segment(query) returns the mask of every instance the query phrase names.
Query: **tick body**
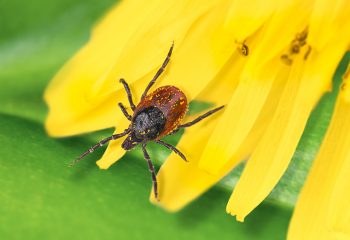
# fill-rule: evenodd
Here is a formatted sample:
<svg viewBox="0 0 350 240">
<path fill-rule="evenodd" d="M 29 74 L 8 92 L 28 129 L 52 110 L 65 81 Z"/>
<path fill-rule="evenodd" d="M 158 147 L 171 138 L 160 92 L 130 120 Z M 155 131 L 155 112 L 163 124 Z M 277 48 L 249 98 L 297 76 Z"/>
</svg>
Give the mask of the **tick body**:
<svg viewBox="0 0 350 240">
<path fill-rule="evenodd" d="M 153 164 L 146 149 L 147 143 L 151 141 L 155 142 L 171 150 L 180 156 L 183 160 L 187 161 L 186 157 L 175 147 L 161 140 L 162 137 L 176 133 L 179 129 L 189 127 L 225 107 L 221 106 L 209 111 L 190 122 L 181 125 L 181 123 L 188 109 L 188 103 L 185 94 L 178 88 L 174 86 L 166 86 L 160 87 L 149 94 L 147 93 L 164 70 L 170 59 L 174 44 L 173 44 L 170 49 L 166 58 L 162 65 L 148 85 L 142 95 L 141 100 L 137 106 L 134 105 L 130 88 L 124 79 L 120 80 L 126 91 L 133 114 L 131 116 L 122 103 L 118 104 L 125 117 L 131 122 L 128 128 L 119 134 L 115 134 L 102 140 L 79 156 L 76 160 L 72 162 L 70 166 L 72 166 L 78 162 L 84 157 L 110 141 L 126 136 L 122 144 L 122 148 L 129 151 L 139 144 L 141 145 L 145 160 L 147 161 L 149 169 L 151 173 L 155 198 L 159 201 L 158 192 L 158 187 L 157 180 Z"/>
<path fill-rule="evenodd" d="M 134 112 L 131 122 L 131 132 L 121 146 L 126 150 L 130 150 L 131 148 L 144 141 L 151 141 L 158 140 L 176 130 L 181 121 L 185 115 L 187 110 L 187 100 L 185 94 L 177 88 L 173 86 L 165 86 L 157 89 L 153 92 L 145 97 L 137 106 Z"/>
</svg>

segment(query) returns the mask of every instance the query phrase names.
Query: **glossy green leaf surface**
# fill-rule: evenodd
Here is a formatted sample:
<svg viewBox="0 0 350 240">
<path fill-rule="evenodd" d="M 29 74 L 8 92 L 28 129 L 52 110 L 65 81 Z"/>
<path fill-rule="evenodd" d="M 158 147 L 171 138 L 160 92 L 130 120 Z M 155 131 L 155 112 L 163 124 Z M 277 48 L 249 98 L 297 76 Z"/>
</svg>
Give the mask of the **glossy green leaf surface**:
<svg viewBox="0 0 350 240">
<path fill-rule="evenodd" d="M 239 239 L 283 239 L 291 212 L 276 207 L 264 204 L 251 215 L 244 224 L 237 222 L 224 211 L 227 198 L 230 194 L 220 189 L 214 189 L 177 214 L 169 213 L 150 204 L 148 199 L 151 182 L 146 163 L 139 157 L 126 157 L 107 171 L 99 170 L 93 160 L 94 156 L 89 157 L 88 161 L 82 162 L 76 169 L 68 168 L 67 163 L 92 143 L 81 138 L 74 138 L 63 140 L 50 139 L 46 135 L 41 125 L 24 119 L 6 115 L 0 115 L 0 124 L 7 127 L 1 129 L 0 136 L 1 149 L 0 176 L 1 189 L 0 202 L 0 233 L 1 239 L 213 239 L 219 235 L 221 239 L 231 239 L 235 236 Z"/>
</svg>

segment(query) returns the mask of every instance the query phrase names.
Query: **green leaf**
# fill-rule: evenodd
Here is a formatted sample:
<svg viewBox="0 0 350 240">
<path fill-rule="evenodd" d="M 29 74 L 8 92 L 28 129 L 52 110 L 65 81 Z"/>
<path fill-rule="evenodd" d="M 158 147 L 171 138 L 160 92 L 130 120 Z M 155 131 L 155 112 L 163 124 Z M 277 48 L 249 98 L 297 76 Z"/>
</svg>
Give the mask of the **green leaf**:
<svg viewBox="0 0 350 240">
<path fill-rule="evenodd" d="M 19 1 L 21 0 L 10 1 L 0 0 L 0 85 L 0 111 L 6 113 L 31 119 L 42 122 L 46 114 L 46 107 L 42 99 L 42 94 L 48 82 L 63 64 L 88 40 L 90 31 L 93 25 L 98 19 L 115 1 L 113 0 L 105 0 L 101 1 L 93 0 L 78 1 L 64 0 L 59 0 L 45 1 L 37 0 Z"/>
<path fill-rule="evenodd" d="M 237 222 L 224 211 L 228 193 L 219 189 L 213 189 L 179 213 L 173 214 L 164 211 L 150 204 L 148 200 L 151 183 L 146 163 L 141 157 L 126 157 L 106 171 L 98 169 L 93 161 L 102 151 L 92 156 L 74 168 L 67 167 L 68 163 L 89 146 L 91 143 L 84 138 L 54 139 L 48 137 L 40 124 L 12 116 L 0 115 L 1 130 L 0 135 L 0 179 L 1 185 L 0 206 L 0 239 L 162 239 L 214 239 L 220 233 L 220 239 L 282 239 L 285 233 L 290 215 L 290 211 L 267 205 L 262 205 L 249 217 L 244 224 Z"/>
</svg>

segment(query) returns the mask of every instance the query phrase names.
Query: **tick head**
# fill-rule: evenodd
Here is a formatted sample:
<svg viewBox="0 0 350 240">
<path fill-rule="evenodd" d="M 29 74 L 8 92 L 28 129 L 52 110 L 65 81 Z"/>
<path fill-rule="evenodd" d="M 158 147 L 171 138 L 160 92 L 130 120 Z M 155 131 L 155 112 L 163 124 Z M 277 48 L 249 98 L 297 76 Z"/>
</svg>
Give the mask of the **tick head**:
<svg viewBox="0 0 350 240">
<path fill-rule="evenodd" d="M 136 133 L 132 131 L 123 142 L 122 145 L 121 145 L 124 150 L 129 150 L 133 149 L 136 145 L 140 143 L 141 141 L 140 139 L 136 138 L 135 134 Z"/>
</svg>

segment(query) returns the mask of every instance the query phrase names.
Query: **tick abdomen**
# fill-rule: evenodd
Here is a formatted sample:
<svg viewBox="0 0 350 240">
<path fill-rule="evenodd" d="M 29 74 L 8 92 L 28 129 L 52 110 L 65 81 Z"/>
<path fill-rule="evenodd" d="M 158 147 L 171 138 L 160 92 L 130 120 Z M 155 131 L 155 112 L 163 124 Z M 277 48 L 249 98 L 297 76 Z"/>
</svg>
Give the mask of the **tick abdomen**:
<svg viewBox="0 0 350 240">
<path fill-rule="evenodd" d="M 134 120 L 137 114 L 143 110 L 143 109 L 151 107 L 155 107 L 161 111 L 166 120 L 165 125 L 163 129 L 160 133 L 159 137 L 165 136 L 175 130 L 185 115 L 187 111 L 187 100 L 185 94 L 178 88 L 174 86 L 165 86 L 158 88 L 154 91 L 148 95 L 140 102 L 136 108 L 135 113 Z"/>
</svg>

